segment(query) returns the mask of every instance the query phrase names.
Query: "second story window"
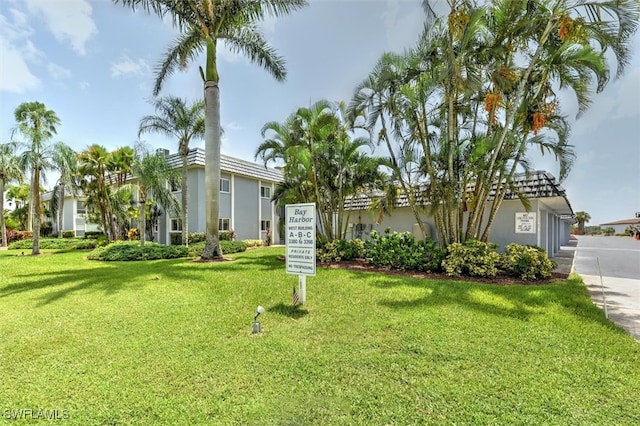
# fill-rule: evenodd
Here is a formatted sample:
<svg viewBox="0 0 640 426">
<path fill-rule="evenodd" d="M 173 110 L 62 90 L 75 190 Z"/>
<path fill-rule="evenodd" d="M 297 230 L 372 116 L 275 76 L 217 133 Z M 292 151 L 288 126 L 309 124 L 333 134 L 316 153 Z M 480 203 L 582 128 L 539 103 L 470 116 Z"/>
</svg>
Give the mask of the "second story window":
<svg viewBox="0 0 640 426">
<path fill-rule="evenodd" d="M 230 181 L 229 179 L 221 178 L 220 181 L 220 192 L 229 193 L 230 191 Z"/>
<path fill-rule="evenodd" d="M 261 198 L 266 198 L 270 199 L 271 197 L 271 188 L 266 186 L 261 186 L 260 190 Z"/>
</svg>

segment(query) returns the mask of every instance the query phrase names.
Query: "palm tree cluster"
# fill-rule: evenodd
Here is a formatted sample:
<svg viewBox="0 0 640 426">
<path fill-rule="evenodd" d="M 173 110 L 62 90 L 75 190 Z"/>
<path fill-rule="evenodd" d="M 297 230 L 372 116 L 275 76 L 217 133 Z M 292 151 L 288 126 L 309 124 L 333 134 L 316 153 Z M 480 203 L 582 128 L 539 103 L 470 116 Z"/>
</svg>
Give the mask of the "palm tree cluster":
<svg viewBox="0 0 640 426">
<path fill-rule="evenodd" d="M 566 116 L 561 113 L 558 97 L 560 89 L 574 92 L 581 114 L 589 107 L 594 86 L 599 91 L 606 85 L 610 72 L 605 52 L 610 50 L 616 56 L 618 76 L 628 61 L 630 35 L 637 29 L 640 5 L 636 0 L 606 2 L 574 0 L 477 2 L 465 0 L 451 0 L 450 14 L 436 18 L 426 0 L 424 4 L 428 19 L 416 46 L 403 54 L 385 54 L 367 78 L 357 87 L 349 108 L 349 116 L 354 126 L 369 130 L 373 141 L 387 147 L 394 178 L 406 195 L 418 222 L 423 200 L 428 200 L 427 211 L 434 217 L 439 241 L 442 245 L 473 239 L 487 240 L 497 211 L 508 192 L 521 196 L 513 184 L 515 174 L 531 170 L 527 154 L 532 148 L 555 155 L 560 164 L 560 180 L 565 179 L 575 155 L 567 140 L 570 126 Z"/>
<path fill-rule="evenodd" d="M 368 138 L 354 137 L 352 130 L 344 119 L 345 109 L 343 104 L 336 105 L 322 99 L 308 108 L 300 107 L 282 123 L 274 122 L 265 123 L 262 130 L 262 136 L 268 138 L 257 148 L 256 157 L 261 157 L 264 162 L 284 163 L 284 182 L 277 186 L 272 199 L 282 205 L 289 203 L 306 202 L 315 202 L 318 213 L 318 232 L 330 241 L 336 238 L 345 238 L 349 221 L 344 209 L 346 199 L 363 191 L 369 192 L 382 186 L 385 177 L 378 168 L 385 162 L 381 159 L 370 157 L 360 149 L 367 147 L 372 148 Z"/>
</svg>

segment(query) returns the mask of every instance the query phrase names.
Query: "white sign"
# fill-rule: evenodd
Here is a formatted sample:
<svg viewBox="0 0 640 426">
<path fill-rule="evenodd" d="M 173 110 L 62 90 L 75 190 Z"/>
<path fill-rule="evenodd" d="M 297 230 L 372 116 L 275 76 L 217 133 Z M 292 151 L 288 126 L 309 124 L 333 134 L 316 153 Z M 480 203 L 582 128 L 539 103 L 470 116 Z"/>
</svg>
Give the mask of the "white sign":
<svg viewBox="0 0 640 426">
<path fill-rule="evenodd" d="M 515 213 L 515 233 L 527 233 L 536 234 L 536 212 L 528 213 L 524 213 Z"/>
<path fill-rule="evenodd" d="M 314 203 L 300 204 L 286 205 L 286 272 L 290 274 L 309 276 L 316 276 L 316 231 L 316 217 L 315 219 L 316 208 Z"/>
</svg>

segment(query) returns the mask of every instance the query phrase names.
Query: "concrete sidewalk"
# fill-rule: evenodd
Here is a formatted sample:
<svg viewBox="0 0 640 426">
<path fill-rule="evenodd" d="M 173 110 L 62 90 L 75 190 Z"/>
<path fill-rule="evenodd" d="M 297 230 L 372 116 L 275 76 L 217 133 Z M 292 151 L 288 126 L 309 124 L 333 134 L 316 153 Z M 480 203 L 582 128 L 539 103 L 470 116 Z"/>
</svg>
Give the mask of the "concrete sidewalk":
<svg viewBox="0 0 640 426">
<path fill-rule="evenodd" d="M 552 259 L 559 264 L 554 272 L 567 275 L 573 272 L 578 273 L 584 282 L 594 304 L 604 310 L 606 301 L 606 313 L 609 319 L 624 329 L 640 343 L 640 280 L 614 277 L 582 274 L 575 270 L 575 260 L 576 250 L 579 250 L 577 239 L 571 239 Z"/>
</svg>

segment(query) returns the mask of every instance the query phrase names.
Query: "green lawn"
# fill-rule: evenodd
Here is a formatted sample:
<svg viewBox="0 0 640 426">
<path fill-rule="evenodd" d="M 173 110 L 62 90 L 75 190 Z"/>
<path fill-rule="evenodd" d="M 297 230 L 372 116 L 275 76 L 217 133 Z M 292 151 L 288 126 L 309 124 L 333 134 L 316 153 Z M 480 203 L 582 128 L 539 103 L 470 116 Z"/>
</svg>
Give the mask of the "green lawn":
<svg viewBox="0 0 640 426">
<path fill-rule="evenodd" d="M 308 303 L 297 311 L 290 308 L 292 287 L 298 278 L 285 274 L 284 264 L 276 259 L 284 250 L 276 246 L 234 255 L 235 261 L 210 264 L 180 260 L 116 263 L 85 261 L 83 252 L 47 253 L 37 257 L 16 255 L 21 251 L 0 251 L 0 418 L 8 417 L 20 409 L 53 410 L 69 417 L 64 424 L 162 424 L 361 425 L 410 424 L 640 424 L 640 345 L 608 320 L 591 302 L 579 278 L 544 286 L 502 286 L 426 280 L 319 268 L 317 276 L 307 280 Z M 258 303 L 268 310 L 260 318 L 264 333 L 251 335 L 251 322 Z"/>
</svg>

